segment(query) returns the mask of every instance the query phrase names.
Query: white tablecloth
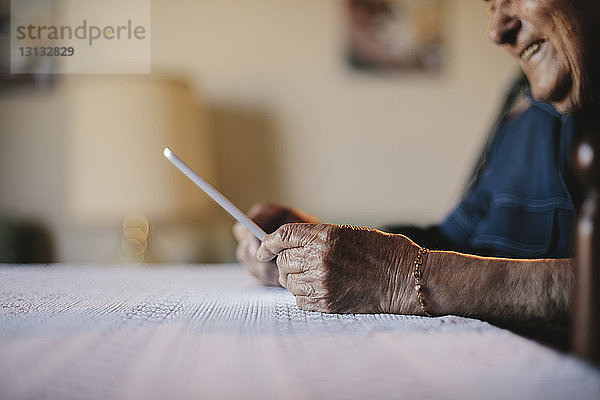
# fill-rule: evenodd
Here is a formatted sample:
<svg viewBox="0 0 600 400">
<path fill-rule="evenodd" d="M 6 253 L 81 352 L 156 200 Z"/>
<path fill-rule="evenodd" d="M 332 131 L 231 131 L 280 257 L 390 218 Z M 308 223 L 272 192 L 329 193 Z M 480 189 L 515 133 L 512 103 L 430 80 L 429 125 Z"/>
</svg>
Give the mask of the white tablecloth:
<svg viewBox="0 0 600 400">
<path fill-rule="evenodd" d="M 445 399 L 600 399 L 600 371 L 575 359 L 483 322 L 457 317 L 425 318 L 395 315 L 334 315 L 299 311 L 290 293 L 282 289 L 261 287 L 237 265 L 142 267 L 88 266 L 0 266 L 0 399 L 165 399 L 169 398 L 322 399 L 348 398 L 361 399 L 391 398 Z"/>
</svg>

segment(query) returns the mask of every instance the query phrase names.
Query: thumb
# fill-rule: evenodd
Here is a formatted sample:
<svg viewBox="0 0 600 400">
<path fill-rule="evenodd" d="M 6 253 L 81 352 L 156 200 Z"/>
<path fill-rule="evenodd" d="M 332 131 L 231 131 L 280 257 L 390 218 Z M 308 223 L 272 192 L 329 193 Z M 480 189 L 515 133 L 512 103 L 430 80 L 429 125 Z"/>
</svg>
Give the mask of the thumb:
<svg viewBox="0 0 600 400">
<path fill-rule="evenodd" d="M 262 262 L 266 262 L 273 259 L 282 251 L 286 249 L 302 247 L 309 243 L 314 236 L 314 230 L 317 224 L 297 223 L 287 224 L 282 226 L 273 233 L 266 236 L 263 240 L 256 254 L 257 260 Z"/>
</svg>

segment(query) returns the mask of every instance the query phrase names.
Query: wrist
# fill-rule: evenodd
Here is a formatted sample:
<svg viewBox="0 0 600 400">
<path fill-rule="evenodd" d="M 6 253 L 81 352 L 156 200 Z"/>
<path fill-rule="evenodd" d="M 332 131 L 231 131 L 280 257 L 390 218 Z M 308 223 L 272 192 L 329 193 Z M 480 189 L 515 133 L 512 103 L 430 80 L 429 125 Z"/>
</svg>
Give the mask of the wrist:
<svg viewBox="0 0 600 400">
<path fill-rule="evenodd" d="M 412 273 L 414 281 L 414 287 L 419 304 L 422 314 L 429 317 L 433 317 L 433 314 L 429 310 L 424 299 L 424 298 L 428 293 L 427 287 L 424 282 L 424 275 L 423 270 L 425 262 L 428 257 L 429 250 L 425 248 L 420 248 L 413 262 L 413 268 Z"/>
<path fill-rule="evenodd" d="M 423 313 L 415 289 L 415 285 L 413 273 L 413 262 L 417 257 L 421 248 L 403 235 L 393 235 L 396 242 L 394 258 L 389 264 L 390 270 L 388 274 L 389 278 L 389 282 L 388 299 L 389 309 L 384 312 L 412 315 L 422 315 Z"/>
</svg>

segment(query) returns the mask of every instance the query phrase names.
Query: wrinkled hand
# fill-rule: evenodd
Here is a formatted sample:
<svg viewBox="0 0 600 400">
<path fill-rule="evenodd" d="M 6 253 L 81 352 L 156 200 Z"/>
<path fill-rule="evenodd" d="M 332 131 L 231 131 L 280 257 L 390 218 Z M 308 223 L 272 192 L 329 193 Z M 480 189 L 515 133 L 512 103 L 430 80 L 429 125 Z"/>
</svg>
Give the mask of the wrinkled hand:
<svg viewBox="0 0 600 400">
<path fill-rule="evenodd" d="M 234 235 L 238 241 L 238 245 L 236 249 L 236 256 L 239 262 L 243 264 L 249 272 L 265 285 L 279 286 L 279 274 L 277 266 L 275 262 L 259 262 L 256 257 L 256 253 L 260 245 L 260 241 L 240 223 L 236 223 L 233 228 Z M 247 215 L 264 230 L 268 233 L 273 232 L 284 224 L 295 222 L 310 222 L 314 223 L 319 222 L 317 218 L 304 213 L 298 210 L 267 203 L 256 203 L 249 211 Z"/>
<path fill-rule="evenodd" d="M 295 296 L 299 308 L 311 311 L 349 313 L 394 313 L 417 314 L 419 309 L 412 283 L 412 261 L 420 248 L 405 236 L 389 234 L 373 229 L 324 224 L 287 224 L 265 238 L 257 252 L 258 261 L 265 262 L 275 259 L 279 270 L 279 282 Z"/>
</svg>

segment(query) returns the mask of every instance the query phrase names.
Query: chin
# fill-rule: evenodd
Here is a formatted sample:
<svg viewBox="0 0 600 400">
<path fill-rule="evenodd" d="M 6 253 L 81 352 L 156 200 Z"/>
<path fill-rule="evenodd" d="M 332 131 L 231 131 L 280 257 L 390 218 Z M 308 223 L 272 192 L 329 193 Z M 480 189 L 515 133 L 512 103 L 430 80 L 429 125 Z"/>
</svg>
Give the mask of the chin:
<svg viewBox="0 0 600 400">
<path fill-rule="evenodd" d="M 537 100 L 551 104 L 556 110 L 562 114 L 572 114 L 579 110 L 583 103 L 583 97 L 580 90 L 570 80 L 562 85 L 557 85 L 556 82 L 539 82 L 536 84 L 531 84 L 531 89 L 533 97 Z"/>
</svg>

